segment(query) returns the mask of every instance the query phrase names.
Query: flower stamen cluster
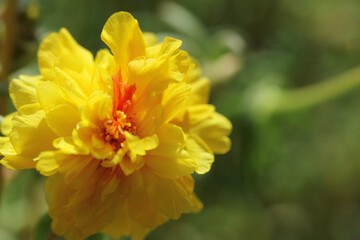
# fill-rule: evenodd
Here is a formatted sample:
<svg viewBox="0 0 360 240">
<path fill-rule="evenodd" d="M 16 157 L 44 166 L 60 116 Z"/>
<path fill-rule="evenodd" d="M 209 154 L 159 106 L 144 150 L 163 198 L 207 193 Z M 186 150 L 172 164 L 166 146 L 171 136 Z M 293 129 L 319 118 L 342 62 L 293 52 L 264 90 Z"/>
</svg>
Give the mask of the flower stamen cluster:
<svg viewBox="0 0 360 240">
<path fill-rule="evenodd" d="M 123 111 L 117 110 L 115 114 L 115 118 L 107 120 L 104 124 L 104 128 L 100 129 L 100 136 L 104 138 L 104 141 L 110 143 L 112 146 L 114 151 L 117 152 L 119 149 L 124 147 L 124 146 L 123 142 L 127 139 L 125 139 L 125 130 L 133 135 L 136 135 L 136 126 L 133 121 L 133 118 L 124 113 Z"/>
<path fill-rule="evenodd" d="M 112 119 L 107 120 L 104 124 L 104 128 L 100 129 L 100 136 L 104 138 L 104 141 L 110 143 L 110 144 L 115 152 L 124 147 L 123 142 L 126 140 L 125 135 L 125 131 L 131 133 L 132 135 L 136 135 L 136 126 L 134 122 L 134 118 L 135 114 L 131 112 L 133 104 L 132 100 L 136 89 L 136 85 L 128 85 L 122 82 L 121 72 L 119 70 L 118 77 L 114 76 L 112 77 L 113 85 L 113 110 Z"/>
</svg>

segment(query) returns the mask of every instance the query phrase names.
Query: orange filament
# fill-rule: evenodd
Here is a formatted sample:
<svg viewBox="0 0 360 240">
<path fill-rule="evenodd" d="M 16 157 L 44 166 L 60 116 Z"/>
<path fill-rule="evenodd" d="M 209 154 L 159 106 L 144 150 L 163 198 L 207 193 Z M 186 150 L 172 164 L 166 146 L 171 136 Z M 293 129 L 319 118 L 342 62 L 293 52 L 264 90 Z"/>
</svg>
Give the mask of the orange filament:
<svg viewBox="0 0 360 240">
<path fill-rule="evenodd" d="M 132 99 L 136 89 L 136 85 L 132 85 L 128 86 L 122 82 L 121 71 L 119 70 L 118 78 L 117 79 L 114 75 L 113 78 L 112 76 L 114 93 L 113 98 L 113 114 L 115 114 L 117 110 L 120 110 L 126 113 L 130 110 L 132 102 Z"/>
<path fill-rule="evenodd" d="M 123 143 L 125 140 L 125 131 L 126 131 L 134 135 L 136 134 L 136 127 L 134 123 L 134 114 L 131 112 L 133 95 L 136 89 L 135 85 L 128 86 L 122 82 L 121 74 L 118 74 L 118 78 L 112 76 L 114 93 L 113 96 L 113 114 L 112 119 L 107 120 L 104 124 L 104 128 L 100 130 L 100 134 L 104 139 L 104 141 L 109 142 L 112 146 L 115 152 L 116 151 L 123 147 Z"/>
</svg>

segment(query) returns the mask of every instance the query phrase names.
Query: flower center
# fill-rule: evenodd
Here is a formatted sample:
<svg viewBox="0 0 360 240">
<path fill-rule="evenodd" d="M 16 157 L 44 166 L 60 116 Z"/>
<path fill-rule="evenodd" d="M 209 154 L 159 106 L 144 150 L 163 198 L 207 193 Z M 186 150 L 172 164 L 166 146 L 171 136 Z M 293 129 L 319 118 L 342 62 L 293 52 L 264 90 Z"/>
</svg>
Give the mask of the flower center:
<svg viewBox="0 0 360 240">
<path fill-rule="evenodd" d="M 129 86 L 121 82 L 121 74 L 119 74 L 118 77 L 112 76 L 114 93 L 113 94 L 113 110 L 112 119 L 107 120 L 104 124 L 104 128 L 101 130 L 100 134 L 104 139 L 104 140 L 112 145 L 114 152 L 124 147 L 123 143 L 125 140 L 125 130 L 133 135 L 137 134 L 136 133 L 136 127 L 134 122 L 134 118 L 135 114 L 132 112 L 133 96 L 136 89 L 136 85 L 131 85 Z"/>
<path fill-rule="evenodd" d="M 105 128 L 103 128 L 100 134 L 103 136 L 105 141 L 110 143 L 112 146 L 114 151 L 116 151 L 123 147 L 123 143 L 125 140 L 125 134 L 124 132 L 126 131 L 134 135 L 136 134 L 136 127 L 134 123 L 132 116 L 128 116 L 122 111 L 117 110 L 116 113 L 115 117 L 112 119 L 107 120 L 104 124 Z"/>
</svg>

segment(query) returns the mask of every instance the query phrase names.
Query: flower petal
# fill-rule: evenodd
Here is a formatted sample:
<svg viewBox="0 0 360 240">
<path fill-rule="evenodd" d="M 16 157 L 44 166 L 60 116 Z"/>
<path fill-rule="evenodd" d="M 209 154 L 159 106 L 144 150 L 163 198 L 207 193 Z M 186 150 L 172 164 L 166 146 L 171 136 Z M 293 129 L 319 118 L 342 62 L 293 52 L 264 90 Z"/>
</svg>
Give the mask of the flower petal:
<svg viewBox="0 0 360 240">
<path fill-rule="evenodd" d="M 191 59 L 187 52 L 179 49 L 183 41 L 169 37 L 165 37 L 163 42 L 152 47 L 146 49 L 147 56 L 151 58 L 157 59 L 161 57 L 166 56 L 168 61 L 170 65 L 169 73 L 168 73 L 171 79 L 178 82 L 184 80 L 189 70 L 192 63 Z"/>
<path fill-rule="evenodd" d="M 187 137 L 187 150 L 192 158 L 195 160 L 198 166 L 196 170 L 197 174 L 203 174 L 209 171 L 213 162 L 214 162 L 214 156 L 212 152 L 209 148 L 204 141 L 195 135 L 194 135 Z"/>
<path fill-rule="evenodd" d="M 231 140 L 227 137 L 230 133 L 232 129 L 232 125 L 230 121 L 222 115 L 215 112 L 210 117 L 205 119 L 196 125 L 191 128 L 191 134 L 195 134 L 201 138 L 211 149 L 214 153 L 223 154 L 229 151 L 231 144 Z"/>
<path fill-rule="evenodd" d="M 34 168 L 35 166 L 35 162 L 30 158 L 21 155 L 16 152 L 9 140 L 9 137 L 0 137 L 0 154 L 4 156 L 0 161 L 0 163 L 6 166 L 7 168 L 12 169 L 23 169 Z"/>
<path fill-rule="evenodd" d="M 165 124 L 160 127 L 156 133 L 158 137 L 159 141 L 159 145 L 154 149 L 148 152 L 149 155 L 155 156 L 175 158 L 188 158 L 189 156 L 185 149 L 185 136 L 182 129 L 176 125 L 170 124 Z"/>
<path fill-rule="evenodd" d="M 51 151 L 47 151 L 41 153 L 37 162 L 36 167 L 36 168 L 40 173 L 41 174 L 45 176 L 50 176 L 56 173 L 61 165 L 65 155 L 63 154 L 58 154 L 57 152 Z"/>
<path fill-rule="evenodd" d="M 116 72 L 116 67 L 114 58 L 112 54 L 106 49 L 102 49 L 98 51 L 95 58 L 95 65 L 104 69 L 108 73 L 111 75 L 115 74 Z"/>
<path fill-rule="evenodd" d="M 165 178 L 174 179 L 194 173 L 194 171 L 197 167 L 197 165 L 195 161 L 191 158 L 174 158 L 154 156 L 147 156 L 146 159 L 146 165 L 152 172 L 161 177 Z"/>
<path fill-rule="evenodd" d="M 213 105 L 207 104 L 198 104 L 196 105 L 190 106 L 188 109 L 188 116 L 189 126 L 187 127 L 191 128 L 195 125 L 211 117 L 215 111 L 215 107 Z"/>
<path fill-rule="evenodd" d="M 202 78 L 196 81 L 191 84 L 191 92 L 189 105 L 201 104 L 205 104 L 207 103 L 209 99 L 210 87 L 210 81 L 206 78 Z"/>
<path fill-rule="evenodd" d="M 145 227 L 137 222 L 132 220 L 128 215 L 126 207 L 125 206 L 119 210 L 116 214 L 116 218 L 108 225 L 102 230 L 102 232 L 111 237 L 115 239 L 119 239 L 124 236 L 131 236 L 131 240 L 143 240 L 150 230 L 149 228 Z"/>
<path fill-rule="evenodd" d="M 143 35 L 144 41 L 145 39 L 146 47 L 150 47 L 156 45 L 158 42 L 158 38 L 156 34 L 149 32 L 144 32 Z"/>
<path fill-rule="evenodd" d="M 48 126 L 45 119 L 45 112 L 39 109 L 39 104 L 29 104 L 21 107 L 13 118 L 13 129 L 9 136 L 11 142 L 16 152 L 22 155 L 26 156 L 30 158 L 35 158 L 41 151 L 53 149 L 52 142 L 56 137 L 56 136 L 53 132 Z"/>
<path fill-rule="evenodd" d="M 28 104 L 38 103 L 38 97 L 36 91 L 36 87 L 42 78 L 42 76 L 26 76 L 22 75 L 21 74 L 20 79 L 13 79 L 10 83 L 9 91 L 10 95 L 11 98 L 16 108 L 18 109 L 22 106 Z"/>
<path fill-rule="evenodd" d="M 146 192 L 144 184 L 144 180 L 141 171 L 136 171 L 125 179 L 128 189 L 130 189 L 128 201 L 127 206 L 127 212 L 130 218 L 144 226 L 144 227 L 152 229 L 157 226 L 161 224 L 169 218 L 166 217 L 157 211 Z"/>
<path fill-rule="evenodd" d="M 191 89 L 189 85 L 187 85 L 184 83 L 180 83 L 176 84 L 170 84 L 168 88 L 164 91 L 162 103 L 164 106 L 164 123 L 168 122 L 174 118 L 179 112 L 184 112 L 188 104 Z"/>
<path fill-rule="evenodd" d="M 143 168 L 142 171 L 143 176 L 146 190 L 153 204 L 157 210 L 166 216 L 170 218 L 175 219 L 179 218 L 181 214 L 191 212 L 192 208 L 192 202 L 187 191 L 180 183 L 175 180 L 166 179 L 155 175 L 149 169 Z"/>
<path fill-rule="evenodd" d="M 191 212 L 196 213 L 202 210 L 203 206 L 203 205 L 194 192 L 194 183 L 195 183 L 193 178 L 191 175 L 187 175 L 178 179 L 178 182 L 185 188 L 188 193 L 192 203 L 192 207 Z"/>
<path fill-rule="evenodd" d="M 95 165 L 95 169 L 91 170 L 86 179 L 81 177 L 89 171 L 85 168 L 83 173 L 79 175 L 81 179 L 75 186 L 66 182 L 63 175 L 59 173 L 52 176 L 48 177 L 45 183 L 45 189 L 46 197 L 49 207 L 49 214 L 53 220 L 52 224 L 52 228 L 55 233 L 63 236 L 67 239 L 84 239 L 90 235 L 101 231 L 107 225 L 112 222 L 118 211 L 123 205 L 119 200 L 123 199 L 121 188 L 121 184 L 111 185 L 112 180 L 108 178 L 111 173 L 111 169 L 102 168 L 98 169 Z"/>
<path fill-rule="evenodd" d="M 12 113 L 11 113 L 5 116 L 1 124 L 1 131 L 5 136 L 9 135 L 12 130 L 13 126 L 12 121 L 13 118 L 16 114 L 16 112 Z"/>
<path fill-rule="evenodd" d="M 60 64 L 67 69 L 77 72 L 81 72 L 85 69 L 91 76 L 94 70 L 93 59 L 92 53 L 87 50 L 79 45 L 73 38 L 69 32 L 63 27 L 58 33 L 52 33 L 47 36 L 41 43 L 38 53 L 38 59 L 40 71 L 45 80 L 49 80 L 53 81 L 57 79 L 54 73 L 54 68 Z"/>
<path fill-rule="evenodd" d="M 59 136 L 65 137 L 67 136 L 71 136 L 72 132 L 75 128 L 77 123 L 80 121 L 80 117 L 78 111 L 72 106 L 68 104 L 61 104 L 51 109 L 46 115 L 46 120 L 50 128 Z"/>
<path fill-rule="evenodd" d="M 146 151 L 151 150 L 157 147 L 158 145 L 159 144 L 157 135 L 154 134 L 154 135 L 141 139 L 137 136 L 135 136 L 129 133 L 130 132 L 125 132 L 126 141 L 130 151 L 134 152 L 137 155 L 144 156 L 146 153 Z"/>
<path fill-rule="evenodd" d="M 145 43 L 141 31 L 139 27 L 138 22 L 132 15 L 126 12 L 119 12 L 112 15 L 107 21 L 105 25 L 101 34 L 101 38 L 110 48 L 115 58 L 116 64 L 119 69 L 120 66 L 123 71 L 129 62 L 139 56 L 145 55 Z"/>
</svg>

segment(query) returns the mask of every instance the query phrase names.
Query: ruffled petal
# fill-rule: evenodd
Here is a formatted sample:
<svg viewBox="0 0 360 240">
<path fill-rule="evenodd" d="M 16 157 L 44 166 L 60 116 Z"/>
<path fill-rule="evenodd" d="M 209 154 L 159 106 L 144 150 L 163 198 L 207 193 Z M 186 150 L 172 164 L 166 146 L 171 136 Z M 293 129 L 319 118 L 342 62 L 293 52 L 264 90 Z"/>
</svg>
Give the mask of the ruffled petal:
<svg viewBox="0 0 360 240">
<path fill-rule="evenodd" d="M 3 135 L 8 136 L 12 130 L 13 126 L 12 121 L 13 118 L 16 114 L 16 112 L 12 113 L 11 113 L 7 115 L 6 115 L 1 123 L 1 130 L 2 134 L 5 134 Z"/>
<path fill-rule="evenodd" d="M 70 136 L 72 135 L 72 131 L 75 129 L 76 125 L 80 120 L 80 117 L 78 111 L 72 106 L 68 104 L 63 104 L 55 107 L 50 110 L 46 115 L 46 120 L 48 124 L 55 133 L 59 136 L 64 136 L 62 137 Z"/>
<path fill-rule="evenodd" d="M 213 162 L 214 162 L 214 156 L 211 150 L 207 145 L 202 139 L 195 135 L 194 135 L 187 137 L 187 150 L 189 153 L 192 159 L 196 162 L 197 166 L 197 168 L 195 171 L 199 174 L 203 174 L 209 171 Z"/>
<path fill-rule="evenodd" d="M 132 60 L 139 56 L 145 56 L 145 43 L 141 31 L 139 27 L 138 22 L 132 15 L 126 12 L 119 12 L 112 15 L 107 21 L 104 26 L 103 30 L 101 34 L 101 39 L 108 45 L 112 52 L 115 58 L 117 69 L 118 70 L 121 66 L 121 70 L 126 72 L 126 68 L 128 63 Z"/>
<path fill-rule="evenodd" d="M 23 169 L 34 168 L 35 166 L 35 162 L 30 158 L 21 155 L 17 153 L 10 142 L 8 137 L 0 137 L 0 154 L 4 156 L 0 161 L 0 163 L 7 167 L 7 168 L 15 170 L 16 169 Z"/>
<path fill-rule="evenodd" d="M 42 80 L 42 76 L 28 76 L 20 75 L 20 79 L 13 79 L 10 83 L 9 91 L 10 95 L 11 98 L 16 108 L 18 109 L 22 106 L 27 104 L 31 104 L 38 103 L 38 97 L 36 91 L 36 87 L 38 83 Z"/>
<path fill-rule="evenodd" d="M 125 132 L 126 142 L 129 149 L 129 150 L 137 155 L 144 156 L 146 153 L 146 151 L 151 150 L 157 147 L 159 143 L 157 135 L 154 135 L 141 139 L 137 136 L 135 136 L 129 133 L 130 132 Z"/>
<path fill-rule="evenodd" d="M 154 156 L 148 156 L 146 159 L 146 166 L 154 173 L 159 176 L 164 178 L 175 179 L 194 173 L 194 170 L 197 169 L 197 163 L 191 158 L 185 158 L 178 159 L 180 158 L 174 158 Z"/>
<path fill-rule="evenodd" d="M 177 115 L 185 111 L 187 106 L 188 106 L 191 88 L 190 86 L 185 84 L 186 83 L 181 83 L 177 84 L 170 84 L 168 88 L 164 91 L 163 96 L 162 104 L 164 105 L 164 121 L 165 123 L 170 121 Z"/>
<path fill-rule="evenodd" d="M 126 186 L 129 190 L 129 195 L 127 203 L 127 213 L 131 220 L 135 221 L 140 224 L 147 228 L 152 229 L 158 226 L 169 219 L 162 214 L 158 212 L 152 203 L 145 189 L 145 185 L 143 177 L 141 171 L 137 171 L 125 179 L 126 183 Z"/>
<path fill-rule="evenodd" d="M 189 101 L 189 105 L 204 104 L 206 104 L 207 103 L 209 99 L 210 87 L 210 81 L 206 78 L 202 78 L 190 84 L 191 88 L 191 93 Z"/>
<path fill-rule="evenodd" d="M 72 181 L 69 185 L 64 180 L 63 175 L 59 173 L 52 176 L 48 177 L 45 183 L 45 189 L 46 197 L 49 207 L 49 214 L 53 220 L 52 225 L 53 231 L 57 234 L 63 236 L 67 239 L 84 239 L 90 235 L 101 231 L 106 226 L 113 222 L 119 210 L 123 205 L 121 201 L 124 198 L 121 183 L 116 179 L 108 177 L 112 176 L 111 169 L 102 168 L 90 172 L 85 179 L 82 175 L 75 186 Z"/>
<path fill-rule="evenodd" d="M 9 136 L 10 141 L 14 148 L 16 152 L 20 154 L 28 157 L 33 158 L 37 157 L 39 153 L 45 150 L 53 149 L 52 145 L 52 141 L 57 137 L 53 132 L 48 126 L 45 119 L 45 112 L 41 110 L 39 104 L 29 104 L 21 107 L 13 118 L 13 129 Z"/>
<path fill-rule="evenodd" d="M 160 127 L 156 133 L 159 140 L 159 143 L 158 147 L 148 152 L 149 155 L 154 156 L 166 157 L 175 158 L 188 158 L 189 156 L 185 149 L 186 145 L 185 144 L 185 136 L 183 130 L 179 127 L 175 125 L 171 124 L 165 124 Z"/>
<path fill-rule="evenodd" d="M 210 117 L 205 119 L 197 124 L 191 128 L 191 134 L 195 134 L 201 138 L 210 148 L 214 153 L 223 154 L 229 151 L 231 144 L 231 140 L 227 137 L 230 133 L 232 129 L 232 125 L 230 121 L 222 115 L 215 112 Z"/>
<path fill-rule="evenodd" d="M 100 135 L 100 130 L 104 125 L 104 121 L 111 118 L 112 110 L 112 101 L 110 96 L 103 92 L 97 91 L 92 94 L 85 105 L 81 106 L 80 111 L 80 117 L 81 121 L 76 125 L 76 129 L 73 130 L 72 134 L 74 142 L 79 148 L 84 149 L 88 149 L 95 158 L 101 159 L 105 159 L 110 157 L 114 155 L 113 151 L 112 146 L 104 141 L 104 137 Z"/>
<path fill-rule="evenodd" d="M 44 81 L 44 82 L 39 83 L 36 90 L 39 98 L 39 102 L 41 106 L 42 109 L 46 112 L 47 112 L 54 107 L 62 104 L 69 103 L 69 99 L 65 91 L 59 87 L 59 86 L 52 82 L 48 81 Z"/>
<path fill-rule="evenodd" d="M 98 67 L 100 67 L 106 71 L 109 75 L 112 75 L 116 73 L 116 69 L 115 60 L 112 54 L 106 49 L 102 49 L 98 51 L 95 58 L 95 65 Z"/>
<path fill-rule="evenodd" d="M 132 220 L 129 216 L 125 207 L 123 207 L 116 213 L 117 215 L 113 222 L 105 227 L 102 231 L 102 232 L 111 237 L 115 239 L 119 239 L 124 236 L 131 236 L 133 240 L 143 240 L 148 233 L 151 229 L 145 227 L 137 222 Z"/>
<path fill-rule="evenodd" d="M 91 52 L 80 46 L 66 29 L 62 28 L 58 33 L 51 33 L 42 41 L 38 53 L 38 62 L 40 71 L 45 80 L 49 80 L 55 82 L 71 91 L 77 90 L 82 92 L 86 96 L 89 92 L 89 88 L 91 79 L 87 76 L 92 76 L 94 71 L 94 61 Z"/>
<path fill-rule="evenodd" d="M 166 37 L 162 43 L 153 46 L 146 49 L 147 56 L 150 58 L 158 59 L 158 58 L 166 56 L 170 67 L 168 73 L 171 80 L 179 82 L 179 81 L 183 81 L 186 77 L 191 65 L 192 61 L 187 52 L 179 49 L 182 43 L 182 41 L 172 38 Z"/>
<path fill-rule="evenodd" d="M 158 38 L 156 34 L 149 32 L 144 32 L 143 35 L 144 41 L 145 39 L 146 47 L 151 47 L 157 44 L 158 44 Z"/>
<path fill-rule="evenodd" d="M 113 88 L 113 84 L 112 75 L 106 70 L 101 67 L 99 68 L 97 68 L 92 78 L 91 82 L 91 86 L 92 92 L 101 91 L 108 93 L 106 94 L 113 97 L 114 92 Z"/>
<path fill-rule="evenodd" d="M 203 209 L 203 205 L 194 192 L 194 188 L 195 182 L 192 176 L 191 175 L 187 175 L 187 176 L 182 177 L 177 180 L 184 188 L 188 193 L 192 204 L 192 208 L 191 211 L 192 213 L 196 213 L 202 210 Z"/>
<path fill-rule="evenodd" d="M 194 83 L 200 79 L 202 75 L 202 71 L 200 66 L 197 60 L 193 58 L 191 58 L 191 64 L 187 75 L 187 79 L 186 77 L 185 80 L 187 83 Z"/>
<path fill-rule="evenodd" d="M 67 68 L 74 71 L 79 72 L 83 71 L 85 68 L 87 72 L 92 73 L 93 71 L 93 57 L 91 52 L 82 47 L 76 42 L 68 31 L 64 27 L 57 33 L 52 33 L 47 36 L 41 43 L 38 53 L 38 59 L 40 71 L 45 80 L 54 80 L 53 69 L 58 63 L 63 64 Z"/>
<path fill-rule="evenodd" d="M 188 192 L 184 187 L 184 186 L 177 181 L 160 177 L 152 173 L 149 169 L 143 168 L 142 171 L 143 176 L 146 190 L 153 204 L 157 210 L 166 216 L 170 218 L 175 219 L 179 218 L 182 213 L 188 213 L 192 211 L 193 203 L 191 197 Z"/>
</svg>

